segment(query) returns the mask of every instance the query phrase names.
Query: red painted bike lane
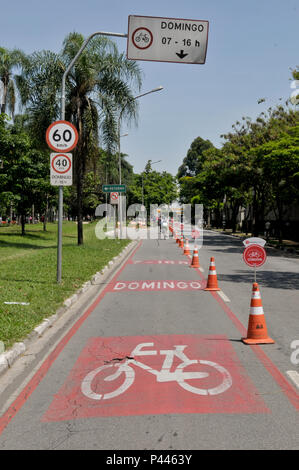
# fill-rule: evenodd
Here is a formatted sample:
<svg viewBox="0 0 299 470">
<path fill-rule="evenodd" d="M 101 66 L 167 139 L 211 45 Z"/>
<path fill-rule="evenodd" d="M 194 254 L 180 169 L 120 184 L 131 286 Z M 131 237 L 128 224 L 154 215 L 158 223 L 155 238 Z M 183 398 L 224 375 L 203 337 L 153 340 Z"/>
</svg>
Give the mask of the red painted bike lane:
<svg viewBox="0 0 299 470">
<path fill-rule="evenodd" d="M 270 408 L 265 403 L 238 357 L 228 336 L 216 330 L 211 334 L 192 334 L 188 333 L 158 334 L 159 325 L 147 334 L 137 335 L 119 332 L 119 336 L 89 336 L 81 345 L 70 369 L 66 371 L 63 383 L 56 391 L 38 419 L 40 423 L 47 423 L 78 419 L 124 416 L 139 416 L 151 414 L 186 413 L 224 414 L 271 413 Z M 0 420 L 0 432 L 4 430 L 25 405 L 32 394 L 38 393 L 39 384 L 47 378 L 48 371 L 53 367 L 69 342 L 73 341 L 91 315 L 101 308 L 104 299 L 107 304 L 111 295 L 125 305 L 129 298 L 132 305 L 142 309 L 141 296 L 152 297 L 154 305 L 156 297 L 168 296 L 171 290 L 173 299 L 185 296 L 186 301 L 192 297 L 202 295 L 206 296 L 204 302 L 216 305 L 230 323 L 243 335 L 247 332 L 234 314 L 216 293 L 203 292 L 207 281 L 199 270 L 190 269 L 184 258 L 174 259 L 138 259 L 141 243 L 124 266 L 120 269 L 94 302 L 60 342 Z M 294 406 L 298 409 L 298 397 L 290 385 L 282 380 L 281 374 L 258 345 L 250 347 Z M 182 268 L 180 280 L 171 278 L 171 270 L 173 266 Z M 160 277 L 158 267 L 166 267 L 167 271 Z M 155 266 L 155 270 L 150 272 L 143 267 Z M 136 278 L 132 276 L 137 265 L 139 269 Z M 173 277 L 178 277 L 177 269 Z"/>
</svg>

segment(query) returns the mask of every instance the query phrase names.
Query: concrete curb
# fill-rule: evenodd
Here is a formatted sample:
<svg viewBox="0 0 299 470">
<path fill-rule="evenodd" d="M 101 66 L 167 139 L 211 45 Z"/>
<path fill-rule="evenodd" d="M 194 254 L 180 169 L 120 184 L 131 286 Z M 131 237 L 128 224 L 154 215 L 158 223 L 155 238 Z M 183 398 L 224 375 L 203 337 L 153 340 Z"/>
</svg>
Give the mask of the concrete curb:
<svg viewBox="0 0 299 470">
<path fill-rule="evenodd" d="M 0 377 L 9 369 L 10 369 L 15 361 L 23 355 L 31 344 L 41 338 L 46 331 L 53 326 L 53 325 L 62 315 L 68 311 L 70 307 L 74 305 L 82 295 L 86 293 L 90 288 L 102 281 L 110 274 L 113 269 L 115 264 L 123 261 L 131 252 L 137 244 L 137 241 L 132 241 L 121 251 L 119 255 L 110 260 L 106 266 L 100 271 L 93 275 L 91 279 L 83 284 L 81 288 L 74 294 L 63 302 L 62 306 L 58 308 L 55 314 L 45 319 L 25 338 L 23 342 L 17 342 L 11 348 L 0 355 Z"/>
</svg>

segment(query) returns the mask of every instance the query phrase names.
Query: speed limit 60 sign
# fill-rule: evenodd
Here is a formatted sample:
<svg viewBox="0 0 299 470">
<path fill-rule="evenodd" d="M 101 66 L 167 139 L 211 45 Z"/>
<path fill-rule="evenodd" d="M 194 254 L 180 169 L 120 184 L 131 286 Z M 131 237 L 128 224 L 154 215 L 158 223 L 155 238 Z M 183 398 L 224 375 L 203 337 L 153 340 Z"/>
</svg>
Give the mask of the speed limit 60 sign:
<svg viewBox="0 0 299 470">
<path fill-rule="evenodd" d="M 77 130 L 74 125 L 67 121 L 62 120 L 52 123 L 48 128 L 46 134 L 46 140 L 48 145 L 51 149 L 55 151 L 68 152 L 72 150 L 77 144 L 78 140 L 78 134 Z"/>
<path fill-rule="evenodd" d="M 50 179 L 51 185 L 58 186 L 68 186 L 72 185 L 72 154 L 68 153 L 51 153 L 50 158 Z"/>
</svg>

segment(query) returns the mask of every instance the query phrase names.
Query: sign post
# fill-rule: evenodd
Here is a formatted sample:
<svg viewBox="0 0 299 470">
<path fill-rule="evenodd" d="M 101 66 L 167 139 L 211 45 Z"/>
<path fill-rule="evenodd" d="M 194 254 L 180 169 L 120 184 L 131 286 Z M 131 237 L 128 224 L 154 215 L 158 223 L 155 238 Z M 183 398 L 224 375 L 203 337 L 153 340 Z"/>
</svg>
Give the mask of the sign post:
<svg viewBox="0 0 299 470">
<path fill-rule="evenodd" d="M 49 147 L 53 150 L 62 153 L 55 154 L 51 154 L 51 184 L 59 186 L 58 219 L 58 231 L 57 254 L 57 282 L 61 282 L 62 250 L 62 231 L 63 209 L 63 186 L 66 185 L 72 184 L 72 155 L 64 152 L 68 152 L 77 146 L 78 139 L 78 133 L 76 128 L 69 122 L 62 119 L 51 124 L 48 128 L 46 134 L 46 140 Z"/>
<path fill-rule="evenodd" d="M 61 85 L 61 120 L 64 121 L 65 117 L 65 96 L 66 80 L 67 76 L 74 65 L 92 38 L 98 35 L 107 36 L 121 37 L 126 38 L 127 34 L 105 32 L 101 31 L 93 33 L 87 37 L 76 54 L 67 67 L 63 75 Z M 62 223 L 63 201 L 63 186 L 59 186 L 59 211 L 58 215 L 59 219 L 58 228 L 58 240 L 57 263 L 57 282 L 61 282 L 61 275 L 62 253 Z M 62 151 L 61 147 L 54 150 Z M 66 148 L 62 150 L 67 151 Z"/>
</svg>

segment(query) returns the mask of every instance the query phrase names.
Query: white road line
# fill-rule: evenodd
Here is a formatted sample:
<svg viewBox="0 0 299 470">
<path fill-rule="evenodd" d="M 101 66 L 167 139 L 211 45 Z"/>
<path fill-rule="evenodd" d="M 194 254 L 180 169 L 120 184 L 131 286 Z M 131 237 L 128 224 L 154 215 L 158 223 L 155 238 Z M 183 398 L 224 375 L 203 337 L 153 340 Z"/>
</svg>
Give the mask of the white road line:
<svg viewBox="0 0 299 470">
<path fill-rule="evenodd" d="M 218 291 L 218 295 L 226 302 L 230 302 L 230 299 L 225 295 L 223 291 L 219 290 L 221 291 Z"/>
<path fill-rule="evenodd" d="M 204 268 L 201 267 L 201 265 L 198 269 L 203 273 L 204 273 Z M 186 255 L 188 256 L 191 261 L 193 257 L 192 255 Z"/>
<path fill-rule="evenodd" d="M 299 389 L 299 373 L 296 371 L 287 371 L 286 373 L 291 379 L 295 384 L 298 389 Z"/>
</svg>

